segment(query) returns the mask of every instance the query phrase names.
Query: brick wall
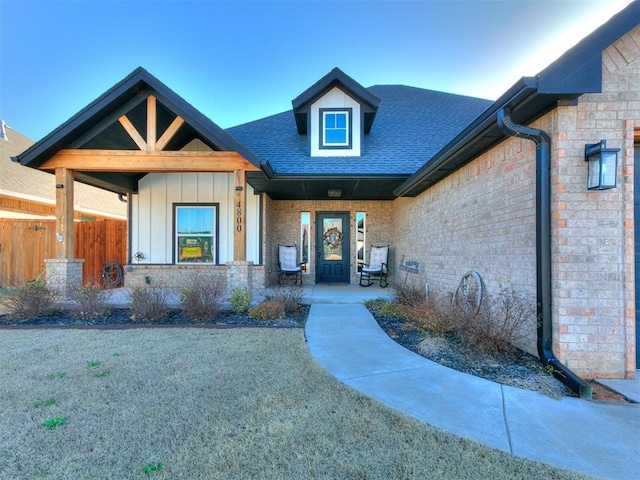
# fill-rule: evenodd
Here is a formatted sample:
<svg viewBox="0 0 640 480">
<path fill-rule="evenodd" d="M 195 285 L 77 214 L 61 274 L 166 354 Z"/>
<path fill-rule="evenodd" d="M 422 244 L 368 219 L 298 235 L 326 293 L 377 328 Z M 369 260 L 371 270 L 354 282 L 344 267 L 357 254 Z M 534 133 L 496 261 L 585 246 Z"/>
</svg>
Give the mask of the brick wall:
<svg viewBox="0 0 640 480">
<path fill-rule="evenodd" d="M 300 228 L 301 212 L 311 212 L 310 228 L 311 259 L 309 275 L 303 275 L 303 284 L 315 284 L 315 237 L 316 233 L 315 224 L 315 212 L 337 211 L 350 213 L 350 258 L 351 283 L 357 283 L 359 278 L 355 268 L 356 242 L 356 229 L 355 220 L 356 212 L 366 212 L 366 245 L 367 255 L 371 244 L 391 244 L 390 262 L 393 266 L 395 235 L 392 229 L 392 202 L 384 201 L 343 201 L 339 200 L 325 201 L 281 201 L 267 200 L 265 204 L 265 213 L 267 229 L 265 233 L 265 268 L 267 277 L 272 272 L 277 272 L 277 245 L 297 243 L 300 248 Z"/>
<path fill-rule="evenodd" d="M 551 136 L 552 226 L 552 283 L 554 352 L 563 363 L 585 378 L 618 378 L 635 376 L 635 307 L 633 207 L 633 157 L 634 137 L 640 129 L 640 30 L 639 26 L 603 53 L 603 93 L 583 95 L 576 106 L 560 106 L 531 125 L 546 131 Z M 484 280 L 490 297 L 502 288 L 513 288 L 535 300 L 535 145 L 529 140 L 509 138 L 498 146 L 452 174 L 416 198 L 400 198 L 393 203 L 394 240 L 398 253 L 421 263 L 421 279 L 440 291 L 452 291 L 467 270 L 477 270 Z M 584 146 L 606 138 L 608 146 L 620 148 L 617 189 L 605 191 L 587 191 Z M 535 351 L 535 314 L 531 322 L 526 350 Z"/>
<path fill-rule="evenodd" d="M 536 251 L 535 247 L 535 147 L 531 141 L 513 138 L 449 176 L 416 198 L 402 198 L 395 201 L 393 211 L 395 239 L 399 255 L 406 255 L 406 259 L 419 261 L 420 273 L 414 277 L 416 282 L 429 284 L 430 295 L 440 296 L 453 293 L 465 272 L 477 270 L 485 285 L 485 301 L 505 287 L 515 289 L 535 302 Z M 521 347 L 535 353 L 535 309 L 531 309 L 532 320 L 525 334 L 528 339 Z"/>
<path fill-rule="evenodd" d="M 603 52 L 603 93 L 583 95 L 576 107 L 560 107 L 553 115 L 552 122 L 558 127 L 554 133 L 554 176 L 552 233 L 555 245 L 553 263 L 554 285 L 554 314 L 558 321 L 558 332 L 554 344 L 559 356 L 567 365 L 589 377 L 631 377 L 635 375 L 635 305 L 633 207 L 633 156 L 634 130 L 640 129 L 640 26 Z M 608 147 L 620 148 L 617 189 L 602 191 L 586 191 L 586 171 L 584 159 L 585 143 L 595 143 L 606 139 Z"/>
</svg>

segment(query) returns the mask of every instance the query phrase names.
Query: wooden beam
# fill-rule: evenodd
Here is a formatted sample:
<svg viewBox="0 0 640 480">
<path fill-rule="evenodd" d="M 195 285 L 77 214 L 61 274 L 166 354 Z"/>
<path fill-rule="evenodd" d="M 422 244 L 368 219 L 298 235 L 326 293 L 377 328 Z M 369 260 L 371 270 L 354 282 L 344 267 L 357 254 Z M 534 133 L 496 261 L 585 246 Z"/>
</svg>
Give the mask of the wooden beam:
<svg viewBox="0 0 640 480">
<path fill-rule="evenodd" d="M 74 198 L 74 175 L 72 170 L 62 167 L 55 168 L 56 186 L 56 259 L 74 259 L 74 232 L 73 228 L 74 212 L 73 206 Z"/>
<path fill-rule="evenodd" d="M 59 151 L 56 155 L 39 166 L 40 170 L 54 170 L 59 167 L 63 167 L 84 172 L 136 172 L 140 173 L 163 172 L 232 172 L 236 170 L 259 171 L 260 169 L 252 164 L 237 152 L 205 151 L 170 151 L 152 152 L 128 150 L 97 150 L 81 149 L 75 150 L 65 149 Z"/>
<path fill-rule="evenodd" d="M 120 123 L 132 139 L 136 144 L 140 150 L 147 150 L 147 143 L 130 121 L 126 115 L 122 115 L 119 119 Z"/>
<path fill-rule="evenodd" d="M 184 122 L 182 118 L 178 116 L 173 121 L 158 140 L 156 143 L 156 150 L 160 151 L 164 150 L 169 141 L 172 139 Z"/>
<path fill-rule="evenodd" d="M 152 151 L 156 150 L 157 130 L 157 108 L 156 99 L 153 95 L 149 95 L 147 99 L 147 138 L 146 142 L 148 151 Z"/>
<path fill-rule="evenodd" d="M 234 197 L 234 261 L 246 261 L 246 172 L 243 170 L 234 170 L 234 182 L 235 186 Z"/>
</svg>

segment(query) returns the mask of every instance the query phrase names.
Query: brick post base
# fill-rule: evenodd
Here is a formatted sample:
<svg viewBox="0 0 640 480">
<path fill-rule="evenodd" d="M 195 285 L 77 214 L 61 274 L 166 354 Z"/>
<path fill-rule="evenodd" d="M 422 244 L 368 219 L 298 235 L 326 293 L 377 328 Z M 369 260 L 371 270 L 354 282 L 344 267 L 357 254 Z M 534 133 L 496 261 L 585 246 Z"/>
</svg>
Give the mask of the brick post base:
<svg viewBox="0 0 640 480">
<path fill-rule="evenodd" d="M 68 300 L 72 298 L 77 288 L 83 285 L 83 269 L 84 259 L 45 259 L 45 276 L 47 287 L 51 289 L 60 300 Z"/>
<path fill-rule="evenodd" d="M 227 270 L 227 283 L 228 295 L 231 296 L 231 294 L 235 288 L 248 288 L 250 296 L 253 285 L 253 277 L 252 272 L 254 263 L 250 261 L 231 261 L 226 262 Z"/>
</svg>

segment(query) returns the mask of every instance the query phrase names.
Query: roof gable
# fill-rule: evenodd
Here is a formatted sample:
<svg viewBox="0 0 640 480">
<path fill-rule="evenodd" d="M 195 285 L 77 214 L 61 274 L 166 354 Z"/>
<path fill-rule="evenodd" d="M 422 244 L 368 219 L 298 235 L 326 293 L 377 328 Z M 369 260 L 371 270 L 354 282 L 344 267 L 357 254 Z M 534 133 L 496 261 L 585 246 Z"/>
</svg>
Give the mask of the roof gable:
<svg viewBox="0 0 640 480">
<path fill-rule="evenodd" d="M 195 138 L 199 138 L 213 150 L 228 151 L 236 151 L 256 166 L 260 163 L 258 158 L 230 135 L 201 113 L 143 68 L 139 67 L 126 77 L 94 101 L 16 158 L 20 163 L 36 168 L 60 150 L 67 148 L 103 148 L 129 150 L 138 148 L 117 120 L 125 113 L 135 128 L 144 137 L 143 125 L 146 120 L 145 101 L 150 95 L 156 97 L 158 104 L 158 117 L 157 121 L 160 133 L 178 116 L 185 121 L 166 149 L 176 150 L 187 144 Z"/>
<path fill-rule="evenodd" d="M 337 87 L 362 105 L 364 116 L 364 132 L 369 133 L 376 115 L 380 101 L 378 97 L 336 67 L 310 87 L 295 98 L 292 102 L 296 125 L 299 134 L 306 134 L 308 126 L 308 115 L 311 104 L 317 99 L 322 96 L 333 88 Z"/>
<path fill-rule="evenodd" d="M 538 89 L 540 93 L 555 94 L 582 93 L 594 93 L 601 92 L 602 86 L 602 52 L 620 38 L 637 26 L 640 22 L 640 2 L 636 1 L 632 3 L 565 53 L 558 59 L 538 74 Z"/>
</svg>

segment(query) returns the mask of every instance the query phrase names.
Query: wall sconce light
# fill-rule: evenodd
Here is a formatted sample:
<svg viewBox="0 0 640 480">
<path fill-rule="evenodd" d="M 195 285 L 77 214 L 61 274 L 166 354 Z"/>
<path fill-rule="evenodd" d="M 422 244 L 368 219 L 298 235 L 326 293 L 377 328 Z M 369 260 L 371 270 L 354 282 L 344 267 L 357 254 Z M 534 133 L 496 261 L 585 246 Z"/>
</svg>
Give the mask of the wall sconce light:
<svg viewBox="0 0 640 480">
<path fill-rule="evenodd" d="M 237 191 L 242 191 L 243 189 L 243 187 L 241 186 L 236 186 L 235 189 Z"/>
<path fill-rule="evenodd" d="M 64 188 L 64 185 L 62 184 L 57 184 L 55 185 L 56 189 L 60 189 Z"/>
<path fill-rule="evenodd" d="M 585 159 L 588 163 L 587 190 L 602 190 L 615 188 L 617 181 L 617 156 L 620 148 L 606 148 L 606 140 L 601 140 L 598 144 L 585 144 Z"/>
<path fill-rule="evenodd" d="M 328 197 L 334 198 L 338 198 L 342 196 L 342 190 L 340 189 L 329 189 L 327 193 Z"/>
</svg>

